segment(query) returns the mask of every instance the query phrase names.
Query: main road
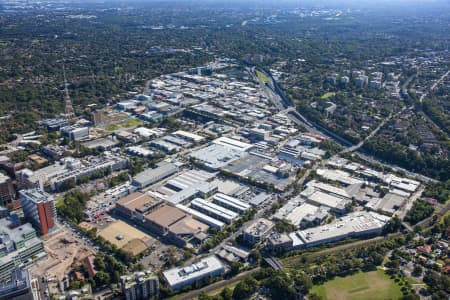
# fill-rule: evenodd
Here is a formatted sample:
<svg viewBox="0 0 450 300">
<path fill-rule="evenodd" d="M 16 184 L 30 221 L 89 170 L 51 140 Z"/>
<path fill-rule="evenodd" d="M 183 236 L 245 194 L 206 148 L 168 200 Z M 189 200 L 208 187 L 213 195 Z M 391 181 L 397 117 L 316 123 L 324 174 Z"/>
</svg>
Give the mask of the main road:
<svg viewBox="0 0 450 300">
<path fill-rule="evenodd" d="M 446 73 L 445 73 L 431 86 L 430 91 L 431 92 L 433 92 L 436 87 L 449 75 L 450 71 L 449 69 Z M 420 99 L 419 99 L 422 104 L 423 99 L 429 94 L 426 92 L 425 93 L 421 95 Z"/>
</svg>

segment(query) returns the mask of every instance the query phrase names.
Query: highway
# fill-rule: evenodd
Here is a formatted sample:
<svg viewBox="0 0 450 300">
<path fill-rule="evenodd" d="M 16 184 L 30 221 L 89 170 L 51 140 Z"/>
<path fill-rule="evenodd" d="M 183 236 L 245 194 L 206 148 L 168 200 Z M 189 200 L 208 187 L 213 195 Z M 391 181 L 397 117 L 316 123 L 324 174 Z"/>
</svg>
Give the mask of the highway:
<svg viewBox="0 0 450 300">
<path fill-rule="evenodd" d="M 400 167 L 380 160 L 374 157 L 368 156 L 359 151 L 366 141 L 377 133 L 389 120 L 403 112 L 408 107 L 404 107 L 396 113 L 390 115 L 386 118 L 361 142 L 355 145 L 351 142 L 331 131 L 319 125 L 309 121 L 292 106 L 291 102 L 287 100 L 282 99 L 287 97 L 282 92 L 278 85 L 273 78 L 268 72 L 264 71 L 264 73 L 270 77 L 274 82 L 274 86 L 279 93 L 279 97 L 274 97 L 270 99 L 274 102 L 283 101 L 274 105 L 278 107 L 282 106 L 286 108 L 283 111 L 292 121 L 300 126 L 302 126 L 312 133 L 321 133 L 336 141 L 347 148 L 342 152 L 356 152 L 361 159 L 374 164 L 379 164 L 397 171 L 401 171 L 407 176 L 426 183 L 433 182 L 437 182 L 437 180 L 428 177 L 405 169 Z M 433 90 L 450 72 L 448 70 L 432 87 Z M 408 84 L 412 78 L 411 77 L 407 79 Z M 264 85 L 269 89 L 271 88 L 267 85 Z"/>
</svg>

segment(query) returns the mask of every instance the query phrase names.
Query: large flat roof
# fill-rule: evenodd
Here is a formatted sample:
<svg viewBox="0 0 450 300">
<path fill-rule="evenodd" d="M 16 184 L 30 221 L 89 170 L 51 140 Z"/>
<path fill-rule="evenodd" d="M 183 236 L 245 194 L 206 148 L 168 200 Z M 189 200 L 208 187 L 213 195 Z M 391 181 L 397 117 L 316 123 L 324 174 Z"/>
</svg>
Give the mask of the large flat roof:
<svg viewBox="0 0 450 300">
<path fill-rule="evenodd" d="M 251 144 L 246 143 L 233 139 L 226 137 L 221 137 L 213 141 L 214 144 L 218 144 L 235 150 L 244 151 L 244 152 L 247 151 L 253 147 Z"/>
<path fill-rule="evenodd" d="M 177 222 L 170 227 L 171 232 L 180 235 L 190 234 L 194 234 L 198 232 L 206 232 L 209 228 L 209 226 L 192 218 L 191 216 L 184 218 L 178 222 Z"/>
<path fill-rule="evenodd" d="M 179 209 L 175 207 L 165 205 L 145 216 L 145 219 L 149 220 L 163 227 L 168 227 L 182 219 L 186 217 L 187 215 L 186 213 Z"/>
<path fill-rule="evenodd" d="M 234 208 L 240 211 L 244 211 L 249 209 L 252 207 L 248 204 L 243 202 L 238 199 L 221 193 L 218 193 L 213 196 L 214 201 L 218 202 L 219 204 L 223 204 Z"/>
<path fill-rule="evenodd" d="M 304 244 L 326 242 L 327 240 L 345 238 L 352 235 L 361 234 L 375 230 L 381 230 L 391 217 L 389 217 L 372 212 L 354 212 L 332 223 L 300 231 L 290 234 L 290 236 L 293 240 L 300 239 Z"/>
<path fill-rule="evenodd" d="M 140 192 L 136 192 L 124 197 L 119 199 L 116 203 L 130 210 L 133 210 L 145 207 L 147 203 L 153 203 L 160 202 L 160 200 L 155 199 L 151 197 L 146 194 Z"/>
<path fill-rule="evenodd" d="M 245 152 L 237 148 L 230 147 L 220 144 L 214 143 L 206 147 L 198 150 L 191 153 L 190 156 L 201 161 L 208 167 L 214 169 L 218 169 L 224 166 L 230 162 L 238 159 L 242 157 L 245 153 Z"/>
<path fill-rule="evenodd" d="M 313 190 L 309 188 L 300 193 L 307 199 L 307 200 L 317 204 L 318 205 L 324 205 L 331 208 L 343 209 L 344 208 L 346 204 L 352 202 L 349 199 L 338 196 L 331 194 L 329 194 L 320 190 Z"/>
<path fill-rule="evenodd" d="M 196 218 L 212 227 L 221 228 L 225 227 L 225 223 L 219 220 L 213 218 L 196 210 L 190 208 L 184 205 L 180 204 L 179 204 L 175 206 Z"/>
<path fill-rule="evenodd" d="M 215 204 L 211 202 L 204 200 L 200 198 L 196 198 L 191 202 L 191 206 L 198 207 L 199 207 L 206 210 L 215 215 L 218 215 L 223 217 L 230 221 L 240 216 L 236 213 L 221 206 Z"/>
<path fill-rule="evenodd" d="M 156 178 L 167 176 L 176 172 L 178 168 L 174 164 L 164 162 L 166 163 L 161 163 L 155 168 L 150 168 L 143 171 L 137 174 L 133 179 L 133 180 L 142 185 L 146 185 L 149 182 L 153 182 L 155 177 Z"/>
<path fill-rule="evenodd" d="M 196 134 L 191 133 L 186 131 L 180 130 L 177 131 L 172 134 L 176 135 L 191 139 L 192 140 L 198 142 L 199 142 L 205 139 L 201 136 Z"/>
<path fill-rule="evenodd" d="M 173 268 L 163 272 L 165 278 L 169 285 L 173 288 L 177 288 L 196 280 L 200 279 L 211 274 L 217 273 L 217 275 L 220 273 L 225 272 L 224 266 L 219 259 L 215 256 L 210 256 L 203 259 L 199 262 L 185 267 L 181 267 Z"/>
</svg>

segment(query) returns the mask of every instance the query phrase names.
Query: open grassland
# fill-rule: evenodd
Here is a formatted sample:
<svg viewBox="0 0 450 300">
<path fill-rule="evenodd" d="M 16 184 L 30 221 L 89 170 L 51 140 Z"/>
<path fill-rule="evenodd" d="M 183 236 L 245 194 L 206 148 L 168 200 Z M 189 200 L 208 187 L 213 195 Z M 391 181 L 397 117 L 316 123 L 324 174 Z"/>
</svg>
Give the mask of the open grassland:
<svg viewBox="0 0 450 300">
<path fill-rule="evenodd" d="M 362 272 L 346 277 L 338 277 L 321 285 L 313 286 L 312 293 L 319 295 L 322 299 L 335 300 L 376 300 L 397 299 L 401 298 L 402 294 L 400 287 L 383 272 L 383 270 L 379 270 L 365 273 Z"/>
</svg>

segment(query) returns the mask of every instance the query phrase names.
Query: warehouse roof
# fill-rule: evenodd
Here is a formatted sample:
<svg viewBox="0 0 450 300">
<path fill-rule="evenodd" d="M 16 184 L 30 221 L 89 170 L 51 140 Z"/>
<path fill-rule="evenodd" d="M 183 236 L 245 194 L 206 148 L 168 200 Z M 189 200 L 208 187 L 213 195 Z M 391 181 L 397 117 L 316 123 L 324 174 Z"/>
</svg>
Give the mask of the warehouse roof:
<svg viewBox="0 0 450 300">
<path fill-rule="evenodd" d="M 181 210 L 171 206 L 165 205 L 145 216 L 145 219 L 149 220 L 163 227 L 168 227 L 179 221 L 187 216 L 188 215 Z"/>
<path fill-rule="evenodd" d="M 128 209 L 133 210 L 143 208 L 149 203 L 156 203 L 161 201 L 156 199 L 145 194 L 140 192 L 136 192 L 129 195 L 118 200 L 116 203 Z"/>
</svg>

